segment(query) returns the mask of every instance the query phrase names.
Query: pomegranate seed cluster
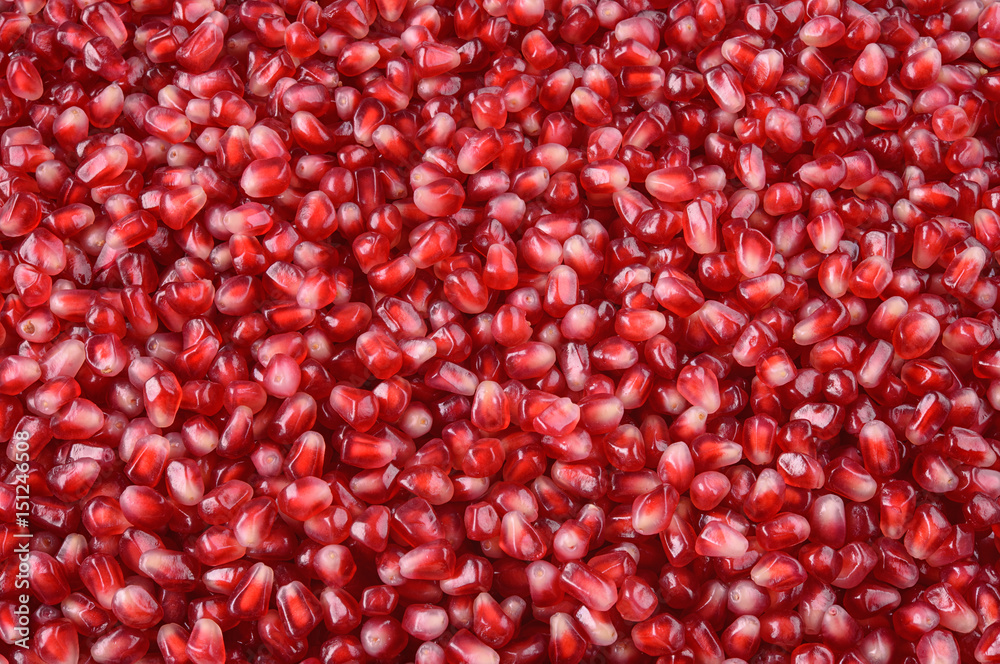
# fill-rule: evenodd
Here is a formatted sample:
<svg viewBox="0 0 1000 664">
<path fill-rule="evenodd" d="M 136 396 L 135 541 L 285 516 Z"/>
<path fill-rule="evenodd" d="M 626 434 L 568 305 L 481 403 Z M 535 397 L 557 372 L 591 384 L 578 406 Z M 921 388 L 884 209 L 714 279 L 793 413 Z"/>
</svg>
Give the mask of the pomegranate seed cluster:
<svg viewBox="0 0 1000 664">
<path fill-rule="evenodd" d="M 1000 4 L 987 0 L 296 0 L 0 0 L 0 656 L 0 664 L 317 664 L 395 662 L 422 664 L 986 664 L 1000 662 L 1000 359 L 998 299 L 1000 235 Z"/>
</svg>

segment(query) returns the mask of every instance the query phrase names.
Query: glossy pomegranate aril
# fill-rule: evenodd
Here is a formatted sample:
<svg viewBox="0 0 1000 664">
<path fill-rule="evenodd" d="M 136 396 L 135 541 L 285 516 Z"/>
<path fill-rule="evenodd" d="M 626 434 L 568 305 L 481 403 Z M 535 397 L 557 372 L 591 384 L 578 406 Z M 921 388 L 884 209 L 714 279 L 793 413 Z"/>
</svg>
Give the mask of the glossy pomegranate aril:
<svg viewBox="0 0 1000 664">
<path fill-rule="evenodd" d="M 12 661 L 179 662 L 529 662 L 640 661 L 844 663 L 1000 661 L 994 544 L 1000 520 L 995 411 L 1000 403 L 996 262 L 1000 233 L 995 131 L 1000 10 L 991 4 L 787 2 L 548 3 L 520 0 L 407 5 L 399 0 L 269 3 L 74 3 L 14 2 L 0 18 L 5 77 L 0 92 L 0 435 L 9 463 L 0 487 L 2 588 L 15 599 L 17 542 L 30 541 L 31 649 Z M 1 640 L 14 643 L 14 599 L 0 613 Z"/>
</svg>

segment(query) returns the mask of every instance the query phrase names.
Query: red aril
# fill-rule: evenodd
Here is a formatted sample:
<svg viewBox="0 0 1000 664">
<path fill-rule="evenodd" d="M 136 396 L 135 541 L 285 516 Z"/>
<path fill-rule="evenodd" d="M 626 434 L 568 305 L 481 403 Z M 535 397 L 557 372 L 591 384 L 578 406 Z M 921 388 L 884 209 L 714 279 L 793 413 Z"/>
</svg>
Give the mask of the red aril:
<svg viewBox="0 0 1000 664">
<path fill-rule="evenodd" d="M 998 577 L 1000 352 L 997 307 L 1000 194 L 996 125 L 1000 83 L 1000 9 L 974 2 L 836 3 L 458 1 L 408 4 L 397 0 L 271 3 L 74 3 L 14 2 L 0 16 L 5 78 L 0 83 L 0 440 L 7 447 L 0 488 L 0 551 L 12 561 L 18 542 L 30 542 L 31 655 L 3 653 L 13 662 L 133 664 L 161 656 L 167 663 L 396 661 L 437 663 L 614 661 L 932 663 L 1000 661 Z M 0 640 L 15 643 L 17 567 L 0 574 Z"/>
</svg>

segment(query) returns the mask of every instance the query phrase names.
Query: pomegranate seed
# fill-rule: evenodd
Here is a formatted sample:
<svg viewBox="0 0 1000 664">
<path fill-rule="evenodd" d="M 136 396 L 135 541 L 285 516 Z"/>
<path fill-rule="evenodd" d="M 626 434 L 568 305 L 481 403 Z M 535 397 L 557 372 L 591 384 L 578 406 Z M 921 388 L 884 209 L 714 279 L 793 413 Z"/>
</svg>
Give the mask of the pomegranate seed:
<svg viewBox="0 0 1000 664">
<path fill-rule="evenodd" d="M 715 0 L 659 4 L 517 0 L 408 5 L 400 0 L 270 3 L 75 3 L 22 0 L 0 15 L 4 74 L 0 97 L 0 441 L 8 445 L 0 496 L 0 553 L 12 554 L 23 531 L 30 535 L 31 650 L 17 649 L 6 660 L 127 664 L 149 661 L 412 662 L 757 661 L 846 663 L 1000 661 L 994 545 L 1000 518 L 995 411 L 1000 406 L 996 258 L 1000 243 L 995 116 L 1000 93 L 1000 8 L 973 2 L 864 5 L 823 1 L 739 5 Z M 20 617 L 12 600 L 0 608 L 0 639 L 15 644 Z M 14 598 L 16 567 L 6 566 L 0 584 Z"/>
</svg>

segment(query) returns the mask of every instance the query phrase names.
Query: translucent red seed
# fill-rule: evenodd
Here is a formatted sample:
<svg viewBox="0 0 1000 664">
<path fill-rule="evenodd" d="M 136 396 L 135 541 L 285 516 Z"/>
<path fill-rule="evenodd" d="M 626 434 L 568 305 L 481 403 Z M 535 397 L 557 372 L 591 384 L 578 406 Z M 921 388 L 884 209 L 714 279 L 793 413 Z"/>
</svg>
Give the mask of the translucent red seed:
<svg viewBox="0 0 1000 664">
<path fill-rule="evenodd" d="M 0 495 L 0 639 L 0 663 L 303 662 L 744 662 L 943 663 L 1000 661 L 996 562 L 1000 517 L 995 410 L 1000 407 L 996 256 L 1000 243 L 996 103 L 1000 98 L 1000 9 L 988 3 L 693 2 L 373 1 L 114 4 L 22 0 L 0 14 L 0 295 L 0 442 L 6 446 Z M 29 649 L 16 648 L 21 604 L 31 607 Z M 15 580 L 30 581 L 26 605 Z"/>
</svg>

